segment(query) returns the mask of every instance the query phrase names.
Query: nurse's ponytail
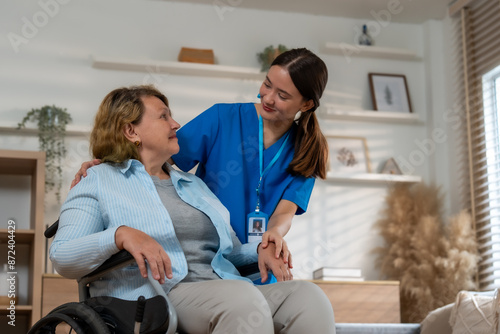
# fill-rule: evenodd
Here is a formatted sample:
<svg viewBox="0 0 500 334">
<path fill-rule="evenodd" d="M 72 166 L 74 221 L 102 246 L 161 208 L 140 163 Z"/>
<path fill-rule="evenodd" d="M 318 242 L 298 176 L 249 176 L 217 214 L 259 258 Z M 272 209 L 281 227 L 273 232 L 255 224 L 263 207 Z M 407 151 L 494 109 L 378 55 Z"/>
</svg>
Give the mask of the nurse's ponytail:
<svg viewBox="0 0 500 334">
<path fill-rule="evenodd" d="M 298 121 L 298 129 L 295 144 L 295 151 L 293 159 L 288 167 L 288 172 L 293 175 L 302 175 L 306 177 L 318 177 L 324 179 L 326 178 L 328 159 L 328 147 L 326 139 L 320 129 L 317 118 L 314 112 L 309 111 L 309 112 L 302 113 Z"/>
<path fill-rule="evenodd" d="M 312 108 L 302 113 L 297 121 L 298 129 L 295 141 L 295 151 L 293 159 L 288 167 L 288 172 L 293 175 L 301 175 L 307 177 L 319 177 L 325 180 L 326 176 L 328 161 L 328 147 L 326 139 L 321 131 L 315 111 L 320 106 L 320 99 L 326 86 L 328 78 L 328 72 L 326 66 L 322 60 L 310 51 L 304 48 L 288 50 L 279 56 L 272 62 L 271 66 L 277 65 L 288 70 L 288 72 L 294 84 L 306 101 L 311 100 L 315 103 Z"/>
</svg>

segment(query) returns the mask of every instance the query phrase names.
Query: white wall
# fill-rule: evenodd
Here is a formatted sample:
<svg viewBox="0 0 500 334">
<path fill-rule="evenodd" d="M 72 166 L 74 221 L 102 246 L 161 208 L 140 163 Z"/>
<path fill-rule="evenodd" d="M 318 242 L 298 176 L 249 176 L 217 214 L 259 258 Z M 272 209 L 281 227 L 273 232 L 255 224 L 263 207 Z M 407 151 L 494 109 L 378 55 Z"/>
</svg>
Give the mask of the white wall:
<svg viewBox="0 0 500 334">
<path fill-rule="evenodd" d="M 219 64 L 240 66 L 259 67 L 255 54 L 268 45 L 284 44 L 289 47 L 306 47 L 317 53 L 328 65 L 330 80 L 322 102 L 371 109 L 367 72 L 406 74 L 414 111 L 422 121 L 416 125 L 320 120 L 324 134 L 360 136 L 367 137 L 372 167 L 376 169 L 389 157 L 401 157 L 413 162 L 403 169 L 448 188 L 451 178 L 441 166 L 447 151 L 446 142 L 423 154 L 412 154 L 422 149 L 432 136 L 432 129 L 441 125 L 433 116 L 446 108 L 443 78 L 442 22 L 431 22 L 421 25 L 391 23 L 388 17 L 369 21 L 377 30 L 374 35 L 377 45 L 413 49 L 425 60 L 418 62 L 374 60 L 367 58 L 347 58 L 324 53 L 324 42 L 339 42 L 354 43 L 355 28 L 366 22 L 350 19 L 252 10 L 156 1 L 122 0 L 96 1 L 41 0 L 37 2 L 25 1 L 3 1 L 0 5 L 0 23 L 4 37 L 0 39 L 1 70 L 0 75 L 0 126 L 15 126 L 29 109 L 51 104 L 67 108 L 74 118 L 74 127 L 91 128 L 94 113 L 105 94 L 119 86 L 154 82 L 169 97 L 175 118 L 182 124 L 216 102 L 255 101 L 260 84 L 256 81 L 179 76 L 155 73 L 125 72 L 94 69 L 90 66 L 92 55 L 136 59 L 175 60 L 182 46 L 213 49 Z M 382 242 L 372 227 L 384 203 L 386 186 L 361 186 L 318 181 L 307 214 L 296 218 L 287 239 L 294 255 L 296 277 L 309 278 L 313 269 L 325 265 L 361 267 L 367 279 L 379 279 L 371 250 Z M 65 167 L 64 199 L 70 182 L 80 163 L 89 159 L 86 137 L 73 136 L 68 139 L 69 152 Z M 37 150 L 37 137 L 5 133 L 0 135 L 0 149 Z M 52 196 L 48 196 L 46 222 L 50 223 L 57 218 L 59 205 Z M 446 208 L 457 209 L 448 200 Z M 20 44 L 12 43 L 12 37 Z M 414 159 L 423 156 L 423 160 Z"/>
</svg>

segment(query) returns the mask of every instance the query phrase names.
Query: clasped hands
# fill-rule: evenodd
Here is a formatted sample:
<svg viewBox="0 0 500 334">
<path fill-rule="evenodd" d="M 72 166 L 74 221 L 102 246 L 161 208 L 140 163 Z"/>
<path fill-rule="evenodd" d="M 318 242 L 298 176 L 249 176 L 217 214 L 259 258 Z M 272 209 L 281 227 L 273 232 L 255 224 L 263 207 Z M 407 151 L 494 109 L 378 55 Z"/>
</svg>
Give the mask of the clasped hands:
<svg viewBox="0 0 500 334">
<path fill-rule="evenodd" d="M 173 276 L 170 258 L 160 244 L 147 234 L 139 230 L 126 226 L 120 226 L 115 233 L 115 243 L 120 250 L 125 249 L 133 256 L 137 263 L 142 276 L 147 278 L 146 260 L 154 279 L 159 281 L 160 284 L 165 283 L 165 278 L 171 279 Z M 264 249 L 264 241 L 258 247 L 258 266 L 260 271 L 262 283 L 268 280 L 268 271 L 271 270 L 278 281 L 279 282 L 293 279 L 290 269 L 289 262 L 289 257 L 285 263 L 283 256 L 283 252 L 280 252 L 280 256 L 276 258 L 276 245 L 272 242 L 267 242 L 267 246 Z"/>
<path fill-rule="evenodd" d="M 279 233 L 275 231 L 272 228 L 264 233 L 262 240 L 258 247 L 258 264 L 262 282 L 266 282 L 268 278 L 268 271 L 270 270 L 276 278 L 278 282 L 292 280 L 293 276 L 290 269 L 293 268 L 291 254 L 286 243 Z"/>
</svg>

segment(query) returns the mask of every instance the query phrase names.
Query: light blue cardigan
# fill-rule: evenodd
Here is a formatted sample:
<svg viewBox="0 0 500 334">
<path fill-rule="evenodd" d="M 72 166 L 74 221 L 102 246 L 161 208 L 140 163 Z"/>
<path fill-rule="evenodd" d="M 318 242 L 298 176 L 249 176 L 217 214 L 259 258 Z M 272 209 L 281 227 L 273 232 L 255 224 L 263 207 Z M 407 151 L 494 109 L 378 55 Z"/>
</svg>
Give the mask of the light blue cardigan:
<svg viewBox="0 0 500 334">
<path fill-rule="evenodd" d="M 171 219 L 159 196 L 152 180 L 142 164 L 136 160 L 129 160 L 118 166 L 104 163 L 89 169 L 85 178 L 71 190 L 66 201 L 62 206 L 58 230 L 50 249 L 50 257 L 58 273 L 69 278 L 79 278 L 91 272 L 112 255 L 119 251 L 115 243 L 115 231 L 120 226 L 126 225 L 143 231 L 159 242 L 170 258 L 174 277 L 163 285 L 166 294 L 187 275 L 187 263 L 179 242 L 176 237 Z M 215 227 L 219 236 L 219 248 L 211 263 L 214 270 L 222 279 L 234 279 L 249 280 L 240 276 L 235 267 L 257 261 L 257 243 L 241 244 L 230 226 L 228 211 L 202 181 L 194 175 L 178 171 L 167 165 L 174 187 L 182 200 L 205 213 L 211 220 Z M 147 280 L 140 275 L 137 264 L 116 271 L 108 275 L 105 279 L 92 283 L 90 291 L 92 296 L 106 295 L 135 301 L 141 294 L 148 298 L 155 295 Z"/>
</svg>

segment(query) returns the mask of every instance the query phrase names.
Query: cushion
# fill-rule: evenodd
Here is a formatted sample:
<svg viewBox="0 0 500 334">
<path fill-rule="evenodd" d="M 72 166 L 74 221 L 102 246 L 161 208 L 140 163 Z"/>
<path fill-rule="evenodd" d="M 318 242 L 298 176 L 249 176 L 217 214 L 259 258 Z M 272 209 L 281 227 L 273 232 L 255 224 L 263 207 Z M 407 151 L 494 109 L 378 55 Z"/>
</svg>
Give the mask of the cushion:
<svg viewBox="0 0 500 334">
<path fill-rule="evenodd" d="M 450 318 L 450 323 L 453 334 L 480 334 L 485 333 L 492 334 L 497 333 L 498 329 L 499 309 L 499 295 L 496 289 L 493 294 L 490 292 L 483 293 L 479 292 L 472 292 L 462 291 L 458 293 Z"/>
<path fill-rule="evenodd" d="M 429 313 L 421 323 L 421 334 L 452 334 L 452 328 L 449 321 L 450 317 L 454 304 L 449 304 L 434 310 Z"/>
</svg>

